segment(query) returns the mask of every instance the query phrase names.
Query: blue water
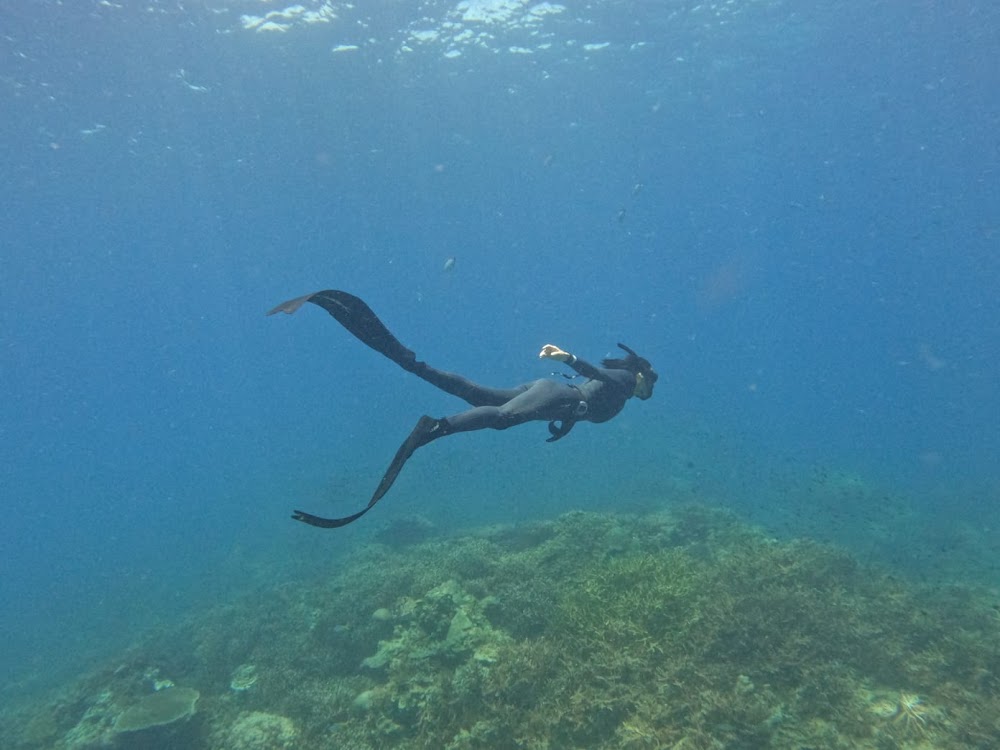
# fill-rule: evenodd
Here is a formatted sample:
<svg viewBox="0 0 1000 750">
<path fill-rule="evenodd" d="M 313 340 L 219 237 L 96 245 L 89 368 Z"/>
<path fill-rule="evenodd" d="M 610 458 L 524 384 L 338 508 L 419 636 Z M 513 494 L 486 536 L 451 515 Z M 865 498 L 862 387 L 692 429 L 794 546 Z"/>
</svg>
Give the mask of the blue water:
<svg viewBox="0 0 1000 750">
<path fill-rule="evenodd" d="M 917 514 L 981 530 L 996 523 L 1000 348 L 1000 76 L 1000 10 L 991 2 L 609 2 L 516 12 L 487 23 L 442 2 L 369 8 L 305 3 L 307 11 L 338 15 L 321 23 L 290 12 L 270 32 L 239 16 L 284 10 L 284 4 L 60 3 L 37 0 L 8 8 L 0 45 L 0 228 L 2 575 L 0 579 L 0 666 L 22 679 L 46 682 L 98 655 L 122 649 L 146 628 L 253 586 L 327 567 L 393 519 L 421 513 L 445 525 L 547 516 L 575 507 L 611 508 L 697 499 L 731 505 L 755 520 L 799 534 L 825 523 L 795 495 L 818 471 L 862 478 Z M 362 296 L 422 359 L 490 384 L 511 385 L 551 373 L 534 355 L 549 341 L 596 362 L 622 340 L 650 359 L 662 374 L 656 396 L 603 425 L 581 425 L 561 443 L 546 446 L 543 424 L 443 440 L 417 454 L 379 509 L 351 528 L 325 533 L 288 520 L 292 507 L 339 516 L 362 507 L 397 446 L 420 414 L 452 414 L 463 406 L 368 351 L 317 308 L 268 319 L 263 312 L 282 300 L 321 288 L 341 288 Z M 849 539 L 870 516 L 837 530 Z"/>
</svg>

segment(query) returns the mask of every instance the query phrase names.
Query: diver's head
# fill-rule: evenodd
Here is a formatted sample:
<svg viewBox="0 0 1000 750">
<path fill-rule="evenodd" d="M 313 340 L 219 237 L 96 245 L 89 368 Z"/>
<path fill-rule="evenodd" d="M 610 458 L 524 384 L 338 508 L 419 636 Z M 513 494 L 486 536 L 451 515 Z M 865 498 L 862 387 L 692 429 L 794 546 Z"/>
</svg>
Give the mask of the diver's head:
<svg viewBox="0 0 1000 750">
<path fill-rule="evenodd" d="M 636 377 L 636 385 L 633 395 L 643 400 L 649 399 L 652 395 L 658 376 L 648 360 L 638 355 L 626 345 L 618 342 L 618 347 L 625 351 L 627 355 L 624 359 L 613 359 L 609 358 L 602 361 L 603 366 L 610 369 L 623 369 L 632 372 Z"/>
<path fill-rule="evenodd" d="M 656 377 L 658 377 L 655 372 L 650 371 L 652 375 L 648 376 L 642 372 L 636 373 L 636 385 L 632 394 L 642 400 L 648 400 L 652 395 Z"/>
</svg>

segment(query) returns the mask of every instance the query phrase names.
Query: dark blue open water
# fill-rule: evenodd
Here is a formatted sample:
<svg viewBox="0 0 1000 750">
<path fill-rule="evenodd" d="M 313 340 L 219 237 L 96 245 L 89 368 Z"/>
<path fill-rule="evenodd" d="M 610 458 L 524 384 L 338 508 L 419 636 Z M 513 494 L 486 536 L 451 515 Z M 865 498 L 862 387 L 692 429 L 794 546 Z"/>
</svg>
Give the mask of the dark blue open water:
<svg viewBox="0 0 1000 750">
<path fill-rule="evenodd" d="M 691 499 L 723 504 L 776 531 L 853 543 L 865 554 L 917 568 L 990 581 L 997 563 L 1000 339 L 1000 8 L 984 0 L 897 2 L 523 2 L 304 3 L 301 12 L 280 2 L 58 2 L 8 2 L 0 42 L 0 317 L 1 666 L 19 677 L 43 683 L 130 642 L 146 627 L 252 586 L 300 574 L 347 554 L 390 520 L 420 513 L 444 525 L 547 516 L 575 507 L 632 509 Z M 623 340 L 653 361 L 662 375 L 656 396 L 603 425 L 582 425 L 561 443 L 546 446 L 544 424 L 448 439 L 416 455 L 388 498 L 360 524 L 337 532 L 318 532 L 287 519 L 293 506 L 341 516 L 363 505 L 393 452 L 419 415 L 453 413 L 462 405 L 378 358 L 316 308 L 270 319 L 263 312 L 286 298 L 329 286 L 358 293 L 424 360 L 488 383 L 507 386 L 550 373 L 534 354 L 549 341 L 597 361 Z"/>
</svg>

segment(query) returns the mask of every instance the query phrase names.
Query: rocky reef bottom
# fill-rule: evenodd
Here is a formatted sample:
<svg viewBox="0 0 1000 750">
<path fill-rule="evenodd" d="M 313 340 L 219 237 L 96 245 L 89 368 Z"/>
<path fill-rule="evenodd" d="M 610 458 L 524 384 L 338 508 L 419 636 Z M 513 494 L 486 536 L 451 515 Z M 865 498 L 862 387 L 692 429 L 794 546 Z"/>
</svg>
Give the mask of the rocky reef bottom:
<svg viewBox="0 0 1000 750">
<path fill-rule="evenodd" d="M 987 596 L 959 586 L 923 588 L 861 564 L 843 551 L 806 541 L 778 542 L 721 511 L 692 507 L 646 517 L 571 513 L 556 520 L 416 541 L 401 547 L 379 542 L 324 578 L 260 591 L 157 632 L 102 669 L 82 677 L 44 700 L 0 714 L 0 746 L 10 750 L 120 748 L 239 750 L 414 748 L 434 750 L 469 748 L 669 748 L 688 750 L 766 748 L 981 749 L 1000 747 L 1000 615 Z"/>
</svg>

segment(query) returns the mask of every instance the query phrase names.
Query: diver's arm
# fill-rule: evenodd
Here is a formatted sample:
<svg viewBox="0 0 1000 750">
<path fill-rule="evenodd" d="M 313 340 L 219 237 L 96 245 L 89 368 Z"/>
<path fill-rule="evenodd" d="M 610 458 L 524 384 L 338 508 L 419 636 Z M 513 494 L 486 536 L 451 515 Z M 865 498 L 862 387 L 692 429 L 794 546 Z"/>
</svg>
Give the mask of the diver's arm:
<svg viewBox="0 0 1000 750">
<path fill-rule="evenodd" d="M 604 382 L 609 382 L 612 380 L 608 376 L 606 371 L 578 358 L 554 345 L 546 344 L 539 353 L 539 358 L 548 358 L 555 359 L 568 365 L 581 375 L 590 379 L 597 380 Z"/>
</svg>

